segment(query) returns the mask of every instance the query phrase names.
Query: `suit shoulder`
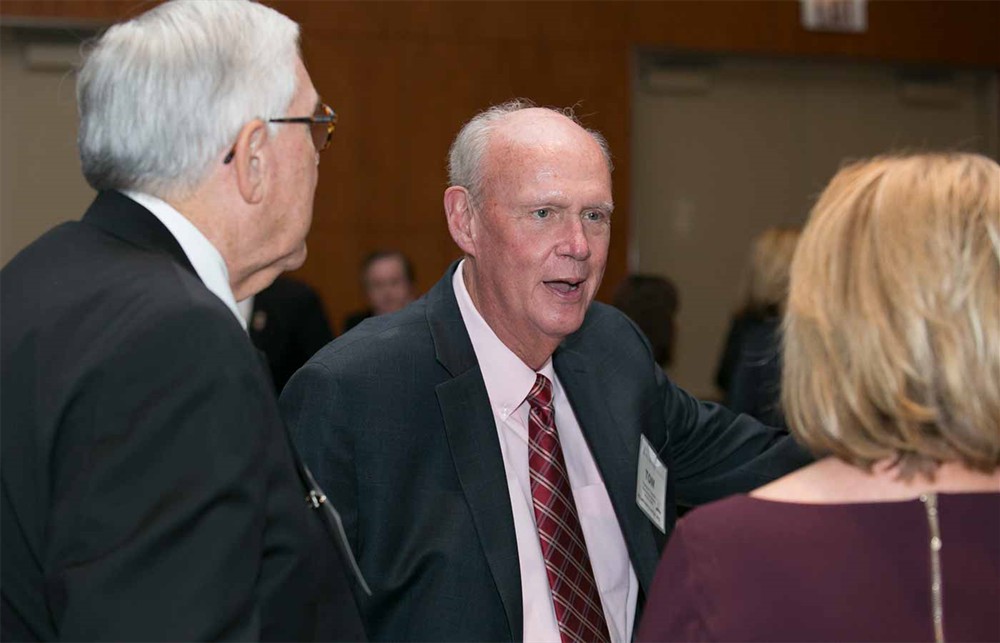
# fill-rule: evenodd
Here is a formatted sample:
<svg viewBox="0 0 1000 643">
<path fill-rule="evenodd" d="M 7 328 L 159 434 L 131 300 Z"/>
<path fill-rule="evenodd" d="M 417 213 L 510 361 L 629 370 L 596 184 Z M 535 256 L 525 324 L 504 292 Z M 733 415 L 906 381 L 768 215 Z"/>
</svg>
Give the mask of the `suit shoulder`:
<svg viewBox="0 0 1000 643">
<path fill-rule="evenodd" d="M 54 341 L 69 352 L 111 351 L 135 338 L 153 334 L 162 338 L 166 332 L 216 338 L 238 337 L 241 329 L 234 315 L 191 271 L 175 262 L 171 256 L 133 246 L 85 224 L 74 222 L 57 227 L 26 248 L 3 270 L 2 303 L 5 348 L 32 339 L 43 342 Z"/>
<path fill-rule="evenodd" d="M 367 369 L 375 365 L 419 363 L 420 359 L 433 359 L 433 345 L 427 320 L 425 302 L 421 299 L 398 312 L 369 318 L 334 340 L 314 355 L 310 362 L 324 366 L 327 370 L 344 372 L 363 366 Z"/>
<path fill-rule="evenodd" d="M 634 326 L 628 317 L 618 309 L 613 306 L 596 301 L 594 301 L 588 310 L 582 327 L 585 328 L 589 325 L 602 324 L 612 324 Z"/>
<path fill-rule="evenodd" d="M 648 342 L 636 324 L 622 312 L 615 307 L 595 301 L 591 305 L 580 328 L 567 339 L 567 345 L 575 346 L 584 345 L 606 345 L 611 349 L 620 350 L 623 344 L 638 348 L 644 345 L 648 348 Z"/>
<path fill-rule="evenodd" d="M 68 222 L 53 228 L 21 251 L 3 270 L 4 286 L 14 288 L 24 286 L 37 291 L 39 283 L 51 286 L 57 298 L 71 291 L 81 291 L 88 294 L 105 289 L 123 293 L 172 288 L 189 293 L 191 283 L 201 283 L 197 276 L 178 264 L 170 255 L 133 245 L 84 222 Z"/>
</svg>

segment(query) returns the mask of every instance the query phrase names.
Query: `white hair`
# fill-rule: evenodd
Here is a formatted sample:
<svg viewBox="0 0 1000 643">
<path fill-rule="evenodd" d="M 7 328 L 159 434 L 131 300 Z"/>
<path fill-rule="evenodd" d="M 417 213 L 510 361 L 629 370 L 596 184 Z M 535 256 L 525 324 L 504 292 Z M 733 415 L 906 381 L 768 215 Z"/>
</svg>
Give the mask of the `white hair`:
<svg viewBox="0 0 1000 643">
<path fill-rule="evenodd" d="M 296 89 L 295 65 L 299 57 L 299 25 L 277 11 L 248 0 L 172 0 L 126 22 L 112 26 L 94 44 L 79 75 L 77 93 L 80 117 L 79 146 L 83 173 L 89 184 L 97 190 L 132 189 L 160 196 L 185 196 L 203 180 L 210 166 L 226 148 L 232 147 L 241 128 L 249 121 L 284 116 Z"/>
<path fill-rule="evenodd" d="M 451 185 L 465 187 L 469 192 L 473 203 L 481 203 L 483 183 L 482 161 L 489 143 L 490 137 L 497 124 L 507 116 L 517 111 L 537 107 L 534 103 L 527 99 L 518 98 L 491 107 L 479 113 L 464 125 L 452 143 L 449 153 L 449 180 Z M 570 107 L 559 109 L 544 107 L 552 112 L 565 116 L 584 129 L 598 144 L 605 158 L 609 171 L 614 170 L 609 146 L 604 136 L 598 131 L 585 128 Z"/>
</svg>

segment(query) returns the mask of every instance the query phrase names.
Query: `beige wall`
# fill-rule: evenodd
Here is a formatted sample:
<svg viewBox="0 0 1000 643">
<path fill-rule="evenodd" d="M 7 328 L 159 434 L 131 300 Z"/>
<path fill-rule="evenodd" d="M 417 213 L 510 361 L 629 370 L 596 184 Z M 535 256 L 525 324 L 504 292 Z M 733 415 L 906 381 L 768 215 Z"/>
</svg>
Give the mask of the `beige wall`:
<svg viewBox="0 0 1000 643">
<path fill-rule="evenodd" d="M 52 38 L 52 32 L 4 27 L 0 29 L 0 203 L 0 264 L 4 264 L 18 251 L 56 223 L 79 218 L 94 194 L 81 176 L 75 146 L 77 126 L 74 74 L 50 62 L 43 68 L 31 69 L 31 65 L 43 65 L 41 61 L 29 64 L 29 58 L 36 53 L 43 59 L 52 60 L 51 52 L 74 55 L 76 46 L 70 44 L 67 50 L 65 37 Z"/>
<path fill-rule="evenodd" d="M 787 61 L 728 57 L 704 59 L 699 66 L 666 57 L 653 64 L 651 54 L 637 65 L 633 112 L 633 215 L 632 266 L 642 271 L 665 275 L 677 282 L 681 300 L 678 346 L 672 374 L 680 385 L 703 397 L 715 395 L 714 371 L 732 310 L 739 305 L 750 240 L 768 226 L 803 223 L 816 195 L 844 160 L 896 150 L 962 149 L 997 155 L 996 73 L 990 71 L 925 70 L 885 65 Z"/>
</svg>

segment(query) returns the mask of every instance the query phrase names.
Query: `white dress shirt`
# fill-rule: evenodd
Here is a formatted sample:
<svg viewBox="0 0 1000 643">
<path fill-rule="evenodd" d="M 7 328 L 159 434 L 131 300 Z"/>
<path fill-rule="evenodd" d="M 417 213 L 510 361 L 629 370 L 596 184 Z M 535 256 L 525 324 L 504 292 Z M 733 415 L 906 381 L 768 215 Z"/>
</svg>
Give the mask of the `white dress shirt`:
<svg viewBox="0 0 1000 643">
<path fill-rule="evenodd" d="M 122 191 L 125 195 L 150 211 L 168 230 L 178 243 L 206 287 L 218 297 L 233 313 L 245 331 L 247 327 L 247 323 L 239 309 L 229 282 L 228 270 L 221 254 L 193 223 L 166 202 L 152 195 L 134 191 Z"/>
<path fill-rule="evenodd" d="M 496 335 L 475 307 L 463 281 L 464 260 L 453 275 L 453 286 L 464 323 L 469 334 L 484 380 L 497 428 L 510 497 L 518 551 L 523 609 L 523 638 L 525 642 L 546 641 L 560 642 L 560 636 L 534 518 L 528 463 L 528 424 L 529 406 L 525 399 L 536 381 L 536 372 L 523 363 Z M 602 478 L 565 393 L 555 372 L 550 358 L 538 372 L 552 381 L 556 425 L 574 498 L 612 641 L 616 643 L 631 641 L 638 583 L 618 521 Z"/>
</svg>

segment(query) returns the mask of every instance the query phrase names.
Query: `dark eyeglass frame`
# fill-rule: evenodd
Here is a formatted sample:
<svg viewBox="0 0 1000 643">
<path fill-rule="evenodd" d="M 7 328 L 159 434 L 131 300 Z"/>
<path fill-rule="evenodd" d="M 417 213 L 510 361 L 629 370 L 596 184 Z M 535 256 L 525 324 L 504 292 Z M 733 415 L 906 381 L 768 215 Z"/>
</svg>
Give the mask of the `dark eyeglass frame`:
<svg viewBox="0 0 1000 643">
<path fill-rule="evenodd" d="M 320 103 L 316 110 L 322 110 L 323 114 L 304 117 L 285 117 L 268 119 L 267 123 L 294 123 L 309 124 L 314 146 L 318 154 L 329 147 L 338 119 L 336 112 L 328 104 Z M 230 163 L 235 156 L 235 145 L 223 160 L 224 165 Z M 325 132 L 321 131 L 322 141 L 317 137 L 315 125 L 326 125 Z"/>
</svg>

